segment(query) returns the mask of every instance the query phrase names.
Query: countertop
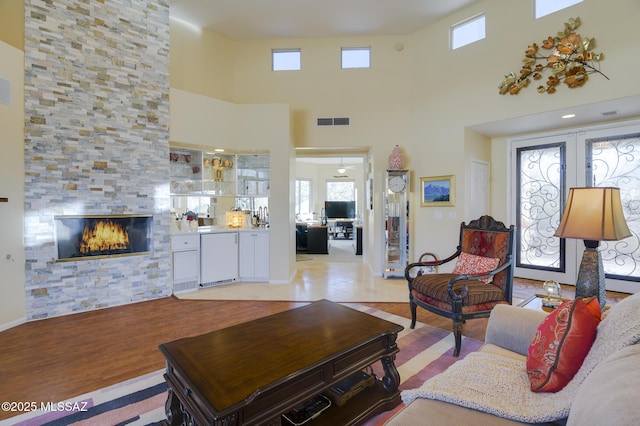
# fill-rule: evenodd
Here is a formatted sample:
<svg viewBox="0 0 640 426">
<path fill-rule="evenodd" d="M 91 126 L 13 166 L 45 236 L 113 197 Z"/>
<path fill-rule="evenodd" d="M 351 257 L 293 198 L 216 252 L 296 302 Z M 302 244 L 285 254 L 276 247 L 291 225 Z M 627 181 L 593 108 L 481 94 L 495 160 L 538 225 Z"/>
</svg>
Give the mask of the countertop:
<svg viewBox="0 0 640 426">
<path fill-rule="evenodd" d="M 199 226 L 197 231 L 182 231 L 172 232 L 171 235 L 181 235 L 204 234 L 219 233 L 242 232 L 269 232 L 269 228 L 262 227 L 250 228 L 236 228 L 213 226 Z"/>
</svg>

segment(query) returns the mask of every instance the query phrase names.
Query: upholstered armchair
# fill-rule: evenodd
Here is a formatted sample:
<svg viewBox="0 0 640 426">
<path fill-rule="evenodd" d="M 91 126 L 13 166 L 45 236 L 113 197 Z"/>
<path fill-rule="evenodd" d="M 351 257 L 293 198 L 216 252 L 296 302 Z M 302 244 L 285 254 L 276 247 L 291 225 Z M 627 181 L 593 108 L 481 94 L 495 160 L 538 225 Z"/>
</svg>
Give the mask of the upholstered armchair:
<svg viewBox="0 0 640 426">
<path fill-rule="evenodd" d="M 461 222 L 459 244 L 455 253 L 448 257 L 440 260 L 423 261 L 421 256 L 421 261 L 409 264 L 405 270 L 405 277 L 408 281 L 410 308 L 412 317 L 411 328 L 415 327 L 418 306 L 436 314 L 452 319 L 455 344 L 454 356 L 458 357 L 461 347 L 462 327 L 466 320 L 489 316 L 493 307 L 499 304 L 512 304 L 513 262 L 512 257 L 514 233 L 514 226 L 507 227 L 490 216 L 485 215 L 466 224 Z M 423 273 L 425 271 L 455 260 L 456 263 L 451 273 Z"/>
</svg>

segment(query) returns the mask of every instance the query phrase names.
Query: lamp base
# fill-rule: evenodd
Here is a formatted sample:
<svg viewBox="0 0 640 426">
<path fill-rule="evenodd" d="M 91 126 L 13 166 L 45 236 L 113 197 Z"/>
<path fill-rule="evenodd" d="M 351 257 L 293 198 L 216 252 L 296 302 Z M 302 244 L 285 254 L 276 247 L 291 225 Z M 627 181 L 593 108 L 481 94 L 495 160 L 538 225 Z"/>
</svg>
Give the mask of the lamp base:
<svg viewBox="0 0 640 426">
<path fill-rule="evenodd" d="M 606 287 L 604 271 L 602 260 L 600 253 L 597 249 L 598 241 L 594 248 L 592 241 L 585 241 L 585 249 L 580 266 L 577 280 L 575 297 L 578 298 L 597 296 L 602 309 L 606 304 Z"/>
</svg>

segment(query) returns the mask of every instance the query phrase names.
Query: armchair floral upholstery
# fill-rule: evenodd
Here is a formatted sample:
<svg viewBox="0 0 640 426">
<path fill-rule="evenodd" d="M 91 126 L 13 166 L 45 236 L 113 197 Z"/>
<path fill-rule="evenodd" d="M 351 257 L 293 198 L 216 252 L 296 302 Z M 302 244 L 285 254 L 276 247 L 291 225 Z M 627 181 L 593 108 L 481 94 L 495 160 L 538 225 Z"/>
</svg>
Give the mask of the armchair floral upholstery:
<svg viewBox="0 0 640 426">
<path fill-rule="evenodd" d="M 411 328 L 415 327 L 418 306 L 436 314 L 452 319 L 455 342 L 454 356 L 458 357 L 461 347 L 462 327 L 466 320 L 489 316 L 493 307 L 499 304 L 512 304 L 513 266 L 512 256 L 514 233 L 514 226 L 507 227 L 490 216 L 485 215 L 466 224 L 461 222 L 459 244 L 455 253 L 442 260 L 421 261 L 409 264 L 405 269 L 405 277 L 408 281 L 410 308 L 412 317 Z M 498 266 L 493 270 L 474 273 L 422 273 L 425 268 L 438 266 L 459 259 L 461 253 L 492 259 L 498 259 Z M 467 268 L 458 268 L 459 262 L 454 270 Z"/>
</svg>

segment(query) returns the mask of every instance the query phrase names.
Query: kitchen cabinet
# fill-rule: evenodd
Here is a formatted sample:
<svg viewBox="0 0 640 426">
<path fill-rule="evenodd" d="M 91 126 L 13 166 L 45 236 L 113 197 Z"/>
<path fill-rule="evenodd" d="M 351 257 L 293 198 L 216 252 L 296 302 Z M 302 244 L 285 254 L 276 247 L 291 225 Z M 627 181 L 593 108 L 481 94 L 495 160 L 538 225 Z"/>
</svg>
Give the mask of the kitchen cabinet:
<svg viewBox="0 0 640 426">
<path fill-rule="evenodd" d="M 239 233 L 240 240 L 239 253 L 239 274 L 241 280 L 262 281 L 269 281 L 269 231 L 247 231 Z"/>
<path fill-rule="evenodd" d="M 171 241 L 172 261 L 173 289 L 174 293 L 179 292 L 197 289 L 200 281 L 200 237 L 197 235 L 171 235 Z"/>
<path fill-rule="evenodd" d="M 238 279 L 238 232 L 225 232 L 221 233 L 202 234 L 200 237 L 200 287 L 207 287 L 234 282 Z"/>
</svg>

